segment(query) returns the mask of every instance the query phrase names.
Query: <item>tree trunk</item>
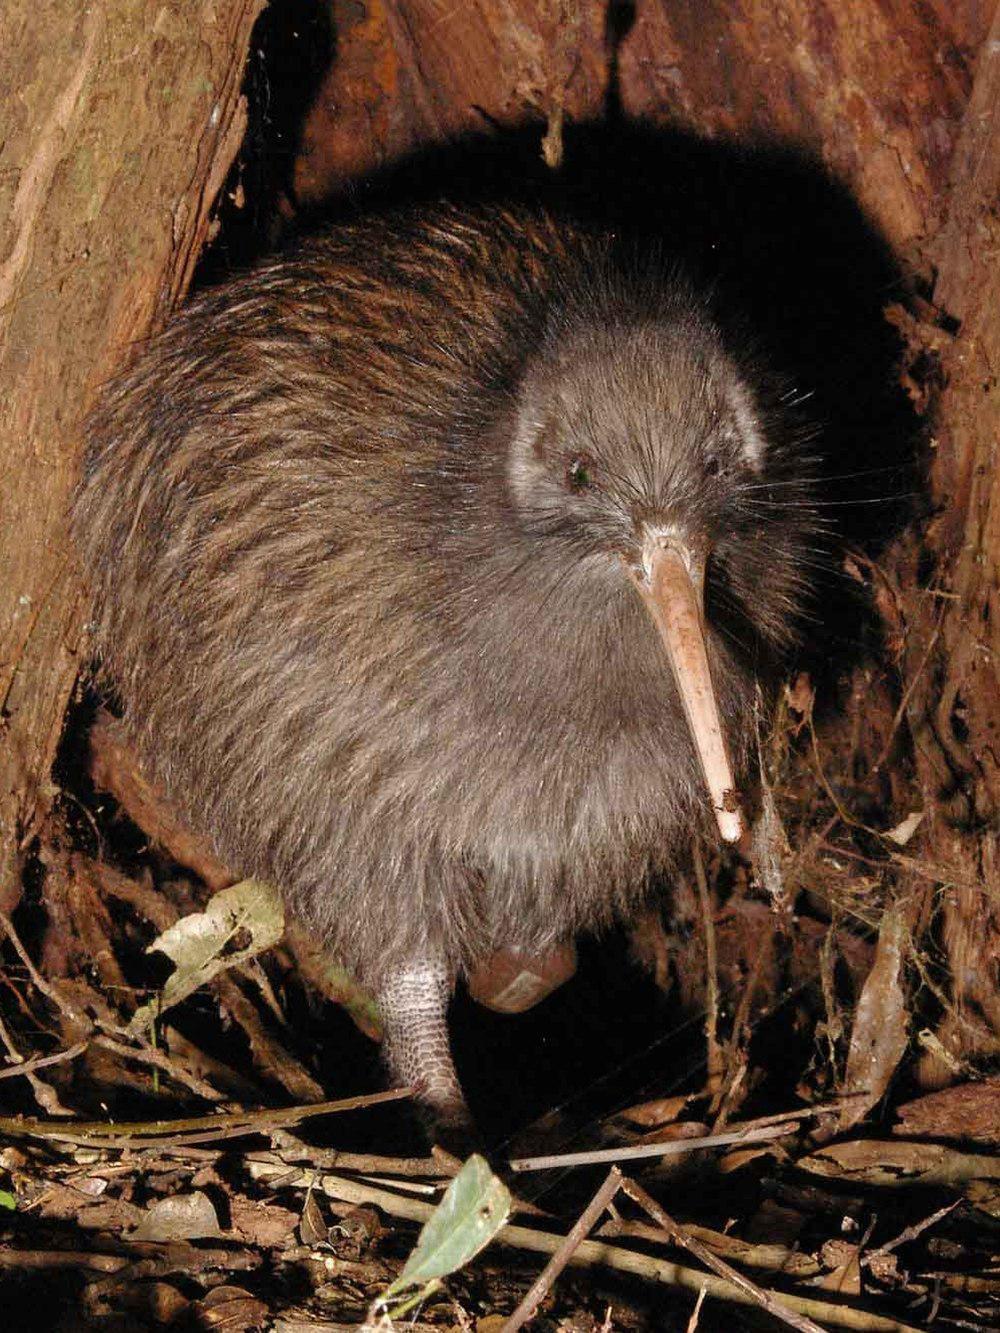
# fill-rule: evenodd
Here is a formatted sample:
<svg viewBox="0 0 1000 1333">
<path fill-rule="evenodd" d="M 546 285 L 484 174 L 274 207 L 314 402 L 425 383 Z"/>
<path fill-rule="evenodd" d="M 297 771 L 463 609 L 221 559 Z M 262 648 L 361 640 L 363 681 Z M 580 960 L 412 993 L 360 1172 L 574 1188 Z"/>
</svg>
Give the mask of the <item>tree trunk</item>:
<svg viewBox="0 0 1000 1333">
<path fill-rule="evenodd" d="M 932 858 L 947 868 L 942 895 L 943 938 L 949 959 L 951 1006 L 937 1033 L 949 1056 L 995 1054 L 1000 1047 L 1000 498 L 1000 220 L 997 213 L 1000 178 L 1000 8 L 982 50 L 952 170 L 946 220 L 932 247 L 938 271 L 934 303 L 957 323 L 957 335 L 944 352 L 945 384 L 935 411 L 936 438 L 931 483 L 937 513 L 926 539 L 936 559 L 935 600 L 915 577 L 910 584 L 909 675 L 916 683 L 911 713 L 920 777 L 931 822 L 925 838 Z M 933 1085 L 950 1077 L 949 1061 L 930 1054 L 923 1060 L 923 1081 Z"/>
<path fill-rule="evenodd" d="M 0 191 L 4 204 L 0 240 L 0 448 L 4 477 L 0 500 L 0 695 L 3 700 L 3 745 L 0 751 L 0 904 L 9 909 L 19 897 L 21 861 L 51 801 L 50 769 L 79 663 L 83 599 L 64 524 L 83 416 L 95 388 L 182 297 L 209 230 L 211 208 L 242 138 L 246 116 L 240 91 L 250 32 L 263 0 L 219 0 L 194 9 L 120 2 L 79 7 L 34 0 L 6 0 L 2 23 L 4 136 L 0 149 Z"/>
</svg>

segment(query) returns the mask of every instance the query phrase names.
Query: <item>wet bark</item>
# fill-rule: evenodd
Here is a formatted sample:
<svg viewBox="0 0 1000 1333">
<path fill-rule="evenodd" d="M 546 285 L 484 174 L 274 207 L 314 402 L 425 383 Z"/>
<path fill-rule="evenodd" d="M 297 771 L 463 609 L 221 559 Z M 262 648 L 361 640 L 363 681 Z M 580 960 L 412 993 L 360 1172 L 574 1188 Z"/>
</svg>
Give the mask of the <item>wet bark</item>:
<svg viewBox="0 0 1000 1333">
<path fill-rule="evenodd" d="M 81 7 L 17 0 L 4 6 L 2 26 L 4 135 L 0 148 L 0 527 L 0 903 L 9 909 L 19 897 L 22 860 L 53 799 L 50 769 L 79 664 L 83 599 L 64 524 L 82 418 L 94 389 L 182 297 L 209 230 L 212 205 L 242 138 L 245 118 L 240 90 L 248 41 L 261 0 L 223 0 L 198 8 L 195 21 L 185 8 L 123 2 Z"/>
</svg>

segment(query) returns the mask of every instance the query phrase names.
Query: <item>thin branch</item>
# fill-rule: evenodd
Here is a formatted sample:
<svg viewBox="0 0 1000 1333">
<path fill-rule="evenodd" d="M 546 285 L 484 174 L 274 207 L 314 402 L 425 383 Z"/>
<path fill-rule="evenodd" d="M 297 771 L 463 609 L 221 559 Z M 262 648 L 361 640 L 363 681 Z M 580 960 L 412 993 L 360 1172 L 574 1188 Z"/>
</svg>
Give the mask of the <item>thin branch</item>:
<svg viewBox="0 0 1000 1333">
<path fill-rule="evenodd" d="M 574 1224 L 515 1310 L 502 1327 L 500 1333 L 515 1333 L 533 1318 L 538 1308 L 559 1275 L 568 1264 L 573 1254 L 592 1229 L 619 1189 L 623 1178 L 617 1167 L 612 1167 L 600 1188 Z"/>
<path fill-rule="evenodd" d="M 711 1298 L 744 1306 L 758 1306 L 760 1302 L 735 1282 L 650 1255 L 639 1253 L 596 1240 L 582 1240 L 568 1261 L 571 1267 L 604 1268 L 698 1293 L 704 1289 Z M 372 1204 L 388 1214 L 424 1224 L 434 1210 L 431 1204 L 386 1190 L 369 1187 L 347 1178 L 323 1175 L 318 1178 L 314 1170 L 303 1170 L 294 1175 L 282 1166 L 250 1163 L 250 1177 L 285 1189 L 317 1189 L 333 1198 L 352 1204 Z M 769 1293 L 791 1310 L 834 1327 L 863 1330 L 867 1333 L 920 1333 L 914 1326 L 852 1306 L 783 1293 Z M 500 1243 L 531 1252 L 553 1255 L 566 1238 L 519 1225 L 508 1225 L 497 1234 Z"/>
<path fill-rule="evenodd" d="M 895 1238 L 879 1247 L 866 1253 L 861 1260 L 862 1265 L 870 1265 L 871 1261 L 877 1257 L 887 1255 L 900 1246 L 914 1239 L 956 1209 L 963 1200 L 958 1199 L 939 1209 L 921 1221 L 906 1228 Z"/>
<path fill-rule="evenodd" d="M 80 1014 L 70 1002 L 63 997 L 40 973 L 20 939 L 9 917 L 0 910 L 0 924 L 25 967 L 31 980 L 38 990 L 50 1000 L 57 1009 L 69 1018 L 78 1022 L 86 1021 L 85 1016 Z"/>
<path fill-rule="evenodd" d="M 796 1125 L 786 1127 L 777 1126 L 745 1131 L 736 1131 L 696 1138 L 656 1143 L 510 1160 L 509 1166 L 513 1172 L 528 1172 L 569 1167 L 685 1155 L 690 1152 L 732 1145 L 774 1140 L 794 1132 Z"/>
<path fill-rule="evenodd" d="M 652 1196 L 633 1180 L 627 1177 L 622 1179 L 622 1190 L 635 1202 L 662 1228 L 669 1239 L 686 1249 L 720 1277 L 736 1285 L 744 1295 L 774 1317 L 802 1333 L 824 1333 L 823 1329 L 807 1316 L 792 1309 L 776 1294 L 760 1287 L 712 1252 L 707 1246 L 685 1232 Z"/>
<path fill-rule="evenodd" d="M 18 1062 L 6 1068 L 0 1069 L 0 1080 L 27 1074 L 39 1069 L 73 1060 L 87 1048 L 88 1042 L 84 1039 L 67 1049 L 56 1052 L 47 1056 L 40 1056 Z"/>
<path fill-rule="evenodd" d="M 705 936 L 706 962 L 706 994 L 705 1025 L 708 1088 L 715 1098 L 719 1091 L 725 1062 L 718 1040 L 719 996 L 717 948 L 712 905 L 702 856 L 698 841 L 694 840 L 692 846 L 692 856 Z"/>
<path fill-rule="evenodd" d="M 355 1110 L 412 1096 L 414 1089 L 405 1088 L 333 1101 L 283 1108 L 218 1113 L 183 1119 L 112 1123 L 101 1121 L 80 1121 L 64 1122 L 22 1117 L 0 1117 L 0 1134 L 97 1146 L 116 1147 L 163 1146 L 171 1142 L 194 1143 L 247 1134 L 266 1134 L 315 1116 Z"/>
</svg>

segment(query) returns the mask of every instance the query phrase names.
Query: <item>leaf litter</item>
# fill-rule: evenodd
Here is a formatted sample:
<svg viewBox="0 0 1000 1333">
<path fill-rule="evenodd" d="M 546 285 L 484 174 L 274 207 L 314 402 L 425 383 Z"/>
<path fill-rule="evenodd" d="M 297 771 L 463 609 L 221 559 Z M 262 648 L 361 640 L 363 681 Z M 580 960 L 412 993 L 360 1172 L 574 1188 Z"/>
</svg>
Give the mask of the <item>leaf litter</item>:
<svg viewBox="0 0 1000 1333">
<path fill-rule="evenodd" d="M 101 842 L 57 805 L 46 839 L 39 907 L 1 921 L 7 982 L 0 1004 L 4 1106 L 0 1130 L 0 1272 L 6 1288 L 33 1299 L 51 1329 L 274 1328 L 288 1333 L 361 1327 L 500 1329 L 537 1287 L 532 1329 L 686 1329 L 695 1315 L 700 1330 L 757 1327 L 991 1329 L 1000 1322 L 1000 1103 L 978 1014 L 952 1009 L 937 924 L 953 868 L 921 857 L 927 818 L 905 753 L 886 764 L 887 734 L 906 732 L 889 668 L 866 667 L 843 684 L 837 707 L 820 706 L 808 677 L 792 682 L 765 758 L 752 865 L 700 848 L 700 869 L 639 921 L 618 961 L 679 1017 L 673 1030 L 649 1035 L 661 1071 L 600 1068 L 503 1151 L 503 1158 L 550 1157 L 544 1170 L 528 1174 L 430 1156 L 378 1092 L 377 1064 L 359 1095 L 356 1052 L 379 1034 L 372 1002 L 293 929 L 281 934 L 281 903 L 270 888 L 239 880 L 169 841 L 144 845 L 90 795 Z M 567 1153 L 633 1156 L 594 1219 L 595 1165 L 568 1166 Z M 343 1058 L 317 1060 L 315 1033 L 337 1029 L 335 1007 L 365 1033 Z M 930 1050 L 937 1081 L 924 1079 Z"/>
</svg>

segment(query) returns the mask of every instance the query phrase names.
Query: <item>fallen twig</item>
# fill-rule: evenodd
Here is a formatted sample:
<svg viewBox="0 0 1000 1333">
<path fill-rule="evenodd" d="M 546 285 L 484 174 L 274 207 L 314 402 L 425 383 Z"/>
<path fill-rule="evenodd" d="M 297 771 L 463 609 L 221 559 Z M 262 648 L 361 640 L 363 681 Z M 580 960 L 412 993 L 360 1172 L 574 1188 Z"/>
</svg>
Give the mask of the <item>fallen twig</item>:
<svg viewBox="0 0 1000 1333">
<path fill-rule="evenodd" d="M 612 1167 L 602 1185 L 563 1240 L 515 1310 L 502 1326 L 501 1333 L 515 1333 L 535 1315 L 539 1306 L 559 1275 L 569 1262 L 574 1252 L 591 1230 L 620 1187 L 623 1177 L 617 1167 Z"/>
<path fill-rule="evenodd" d="M 791 1308 L 780 1295 L 758 1286 L 716 1255 L 704 1244 L 689 1234 L 635 1181 L 627 1177 L 622 1179 L 621 1187 L 662 1229 L 667 1237 L 690 1252 L 720 1277 L 734 1284 L 753 1302 L 779 1320 L 803 1333 L 823 1333 L 822 1329 L 811 1319 Z"/>
<path fill-rule="evenodd" d="M 864 1265 L 869 1265 L 875 1259 L 881 1256 L 889 1254 L 903 1244 L 915 1239 L 925 1231 L 956 1209 L 963 1200 L 957 1199 L 936 1211 L 919 1222 L 907 1227 L 893 1239 L 885 1243 L 879 1247 L 864 1254 L 860 1261 Z"/>
<path fill-rule="evenodd" d="M 713 1103 L 720 1093 L 725 1064 L 723 1052 L 718 1039 L 719 999 L 718 962 L 713 910 L 700 847 L 696 838 L 692 843 L 692 854 L 705 940 L 706 970 L 705 1033 L 706 1040 L 707 1086 L 713 1097 Z"/>
<path fill-rule="evenodd" d="M 663 1259 L 614 1246 L 598 1240 L 582 1240 L 569 1259 L 570 1267 L 603 1267 L 694 1292 L 705 1290 L 713 1298 L 741 1305 L 759 1305 L 759 1301 L 730 1280 Z M 388 1214 L 423 1224 L 433 1211 L 433 1205 L 342 1177 L 320 1175 L 314 1171 L 300 1171 L 297 1175 L 280 1166 L 252 1162 L 250 1175 L 275 1187 L 317 1190 L 351 1204 L 371 1203 Z M 770 1295 L 801 1315 L 838 1327 L 877 1333 L 920 1333 L 912 1325 L 850 1306 L 791 1294 L 767 1291 Z M 500 1243 L 532 1252 L 554 1254 L 566 1237 L 508 1223 L 497 1235 Z"/>
<path fill-rule="evenodd" d="M 297 1124 L 306 1118 L 360 1109 L 409 1097 L 413 1090 L 404 1088 L 321 1103 L 282 1108 L 217 1113 L 194 1118 L 140 1122 L 69 1121 L 64 1122 L 26 1117 L 0 1117 L 0 1135 L 35 1138 L 93 1146 L 135 1147 L 162 1146 L 168 1143 L 196 1143 L 224 1137 L 233 1137 L 251 1133 L 260 1134 Z"/>
<path fill-rule="evenodd" d="M 71 1047 L 45 1056 L 40 1056 L 29 1059 L 22 1059 L 0 1070 L 0 1080 L 28 1074 L 39 1069 L 70 1061 L 78 1056 L 87 1048 L 88 1042 L 84 1040 L 77 1043 Z"/>
<path fill-rule="evenodd" d="M 718 1147 L 775 1140 L 795 1132 L 796 1125 L 784 1126 L 769 1126 L 755 1129 L 730 1131 L 726 1133 L 664 1142 L 517 1159 L 512 1159 L 508 1165 L 513 1172 L 528 1172 L 584 1165 L 591 1165 L 681 1155 L 694 1151 L 706 1150 Z"/>
</svg>

